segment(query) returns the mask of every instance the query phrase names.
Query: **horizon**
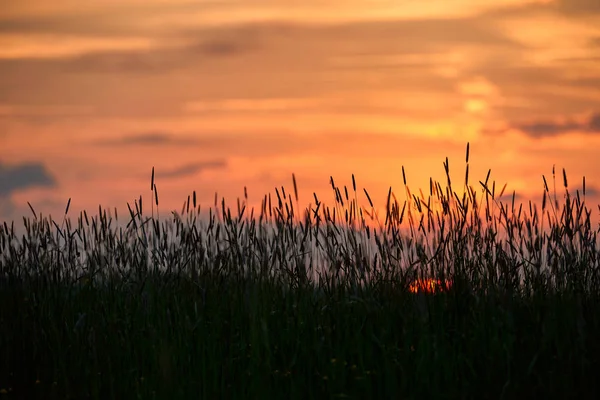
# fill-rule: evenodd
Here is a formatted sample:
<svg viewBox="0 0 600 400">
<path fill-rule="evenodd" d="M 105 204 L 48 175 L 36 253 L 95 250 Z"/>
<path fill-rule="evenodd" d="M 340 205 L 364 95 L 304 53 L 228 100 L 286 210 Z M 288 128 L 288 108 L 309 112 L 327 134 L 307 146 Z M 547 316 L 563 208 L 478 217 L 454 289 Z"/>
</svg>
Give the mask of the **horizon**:
<svg viewBox="0 0 600 400">
<path fill-rule="evenodd" d="M 350 186 L 354 173 L 361 204 L 366 202 L 361 189 L 366 188 L 377 207 L 384 207 L 390 185 L 400 201 L 404 200 L 403 167 L 410 190 L 428 192 L 430 178 L 445 183 L 444 160 L 448 156 L 453 185 L 463 187 L 465 168 L 465 144 L 470 143 L 470 182 L 478 191 L 489 169 L 499 191 L 506 182 L 505 195 L 517 192 L 517 202 L 542 202 L 544 174 L 552 191 L 552 169 L 555 164 L 557 194 L 562 193 L 562 168 L 566 169 L 571 194 L 582 190 L 582 177 L 586 178 L 586 202 L 597 222 L 600 193 L 600 159 L 596 156 L 600 137 L 600 6 L 592 0 L 498 0 L 483 4 L 470 0 L 417 2 L 312 0 L 281 5 L 276 1 L 221 1 L 153 0 L 91 1 L 85 5 L 71 0 L 49 3 L 33 0 L 5 5 L 0 11 L 0 165 L 0 220 L 21 223 L 22 217 L 32 217 L 28 201 L 38 213 L 62 217 L 69 198 L 71 218 L 82 210 L 115 209 L 125 216 L 130 205 L 142 194 L 148 207 L 150 171 L 155 168 L 161 211 L 178 210 L 194 190 L 201 205 L 211 207 L 216 193 L 232 205 L 248 191 L 248 205 L 259 209 L 263 196 L 282 186 L 291 190 L 293 173 L 297 179 L 301 210 L 312 201 L 314 191 L 324 202 L 333 203 L 330 175 L 339 187 Z"/>
</svg>

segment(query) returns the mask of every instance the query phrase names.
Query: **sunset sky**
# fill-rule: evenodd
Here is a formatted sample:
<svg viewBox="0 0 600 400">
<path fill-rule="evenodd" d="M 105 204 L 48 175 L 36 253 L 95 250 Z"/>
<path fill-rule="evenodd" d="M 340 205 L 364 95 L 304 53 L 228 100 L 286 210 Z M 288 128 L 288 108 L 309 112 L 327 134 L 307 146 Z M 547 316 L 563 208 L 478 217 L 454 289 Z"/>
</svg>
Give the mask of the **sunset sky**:
<svg viewBox="0 0 600 400">
<path fill-rule="evenodd" d="M 542 200 L 542 175 L 551 176 L 552 166 L 566 168 L 571 189 L 578 189 L 585 174 L 589 204 L 597 215 L 600 190 L 600 2 L 596 0 L 197 0 L 0 0 L 0 220 L 17 220 L 30 215 L 27 200 L 40 212 L 60 218 L 70 197 L 72 218 L 83 208 L 96 213 L 99 204 L 127 213 L 127 204 L 142 195 L 150 202 L 150 172 L 155 166 L 161 211 L 178 210 L 194 189 L 201 204 L 211 205 L 216 191 L 233 205 L 247 186 L 250 203 L 258 206 L 263 195 L 282 185 L 291 190 L 291 173 L 296 175 L 301 202 L 308 205 L 314 191 L 331 202 L 330 175 L 340 184 L 349 184 L 354 172 L 359 187 L 367 189 L 377 204 L 384 204 L 389 187 L 403 195 L 402 165 L 412 191 L 429 189 L 429 177 L 443 181 L 445 156 L 459 185 L 463 181 L 466 143 L 470 142 L 472 184 L 484 179 L 489 168 L 492 178 L 522 199 Z"/>
</svg>

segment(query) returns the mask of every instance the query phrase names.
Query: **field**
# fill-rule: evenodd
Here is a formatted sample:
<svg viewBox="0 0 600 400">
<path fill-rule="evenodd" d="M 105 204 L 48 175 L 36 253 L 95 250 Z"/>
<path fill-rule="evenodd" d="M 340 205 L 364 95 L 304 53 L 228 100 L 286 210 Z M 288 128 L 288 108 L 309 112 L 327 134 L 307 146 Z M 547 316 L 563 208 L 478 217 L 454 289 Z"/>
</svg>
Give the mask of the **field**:
<svg viewBox="0 0 600 400">
<path fill-rule="evenodd" d="M 0 225 L 0 398 L 144 399 L 225 398 L 255 399 L 357 398 L 396 399 L 599 398 L 600 344 L 600 255 L 592 210 L 585 205 L 585 179 L 582 192 L 569 193 L 566 172 L 550 188 L 545 177 L 541 207 L 500 200 L 508 198 L 488 178 L 470 186 L 467 147 L 465 180 L 455 188 L 450 180 L 448 160 L 444 164 L 448 178 L 444 185 L 431 181 L 428 198 L 412 194 L 405 181 L 406 201 L 399 202 L 390 190 L 385 210 L 379 216 L 367 191 L 357 187 L 353 176 L 352 187 L 337 187 L 331 179 L 335 202 L 329 207 L 316 197 L 308 209 L 300 211 L 295 177 L 291 192 L 281 188 L 264 198 L 261 209 L 246 209 L 246 197 L 233 210 L 222 200 L 206 211 L 198 207 L 195 192 L 180 212 L 158 218 L 159 199 L 152 171 L 150 206 L 140 198 L 126 210 L 127 227 L 116 227 L 119 215 L 101 208 L 96 216 L 80 213 L 75 226 L 67 214 L 60 222 L 38 215 L 32 206 L 33 219 L 24 219 L 26 234 L 17 236 L 13 222 Z"/>
</svg>

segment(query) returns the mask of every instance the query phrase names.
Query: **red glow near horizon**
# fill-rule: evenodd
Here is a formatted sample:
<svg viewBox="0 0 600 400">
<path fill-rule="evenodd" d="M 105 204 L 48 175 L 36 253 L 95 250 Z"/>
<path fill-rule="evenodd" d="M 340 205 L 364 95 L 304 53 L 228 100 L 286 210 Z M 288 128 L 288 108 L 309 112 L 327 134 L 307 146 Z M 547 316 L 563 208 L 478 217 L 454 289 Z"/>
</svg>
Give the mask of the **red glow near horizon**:
<svg viewBox="0 0 600 400">
<path fill-rule="evenodd" d="M 449 289 L 452 285 L 452 283 L 446 279 L 445 283 L 438 279 L 418 279 L 411 283 L 409 287 L 409 291 L 413 293 L 418 293 L 422 292 L 427 293 L 435 293 L 445 291 Z"/>
</svg>

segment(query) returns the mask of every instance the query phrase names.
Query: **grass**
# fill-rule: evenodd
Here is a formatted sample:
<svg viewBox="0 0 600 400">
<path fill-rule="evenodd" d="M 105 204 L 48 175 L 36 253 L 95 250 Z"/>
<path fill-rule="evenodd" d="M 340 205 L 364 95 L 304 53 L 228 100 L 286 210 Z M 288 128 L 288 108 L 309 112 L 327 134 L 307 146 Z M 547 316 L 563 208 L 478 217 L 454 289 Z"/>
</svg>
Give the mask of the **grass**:
<svg viewBox="0 0 600 400">
<path fill-rule="evenodd" d="M 152 171 L 152 216 L 144 216 L 142 198 L 128 206 L 128 227 L 115 227 L 119 215 L 100 208 L 97 217 L 81 213 L 74 227 L 67 215 L 59 222 L 37 215 L 23 221 L 26 234 L 17 237 L 13 223 L 0 225 L 0 398 L 131 398 L 148 399 L 205 398 L 403 398 L 407 399 L 460 398 L 599 398 L 597 372 L 600 367 L 599 256 L 597 236 L 583 192 L 569 193 L 567 178 L 563 170 L 564 197 L 561 203 L 546 183 L 541 207 L 499 201 L 503 194 L 488 177 L 474 188 L 469 183 L 467 146 L 465 181 L 459 192 L 453 188 L 446 158 L 446 185 L 431 181 L 429 197 L 413 195 L 404 180 L 407 198 L 402 204 L 390 190 L 384 216 L 379 217 L 367 191 L 358 191 L 353 177 L 351 189 L 338 187 L 331 181 L 336 203 L 328 207 L 314 195 L 315 204 L 299 213 L 296 179 L 291 193 L 277 189 L 274 197 L 265 196 L 260 210 L 246 209 L 247 198 L 238 201 L 236 212 L 216 200 L 205 219 L 194 195 L 168 219 L 157 217 L 159 200 Z M 359 206 L 359 195 L 369 206 Z"/>
</svg>

